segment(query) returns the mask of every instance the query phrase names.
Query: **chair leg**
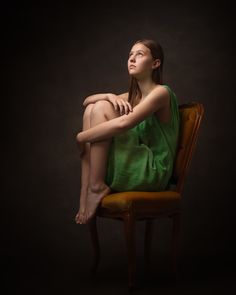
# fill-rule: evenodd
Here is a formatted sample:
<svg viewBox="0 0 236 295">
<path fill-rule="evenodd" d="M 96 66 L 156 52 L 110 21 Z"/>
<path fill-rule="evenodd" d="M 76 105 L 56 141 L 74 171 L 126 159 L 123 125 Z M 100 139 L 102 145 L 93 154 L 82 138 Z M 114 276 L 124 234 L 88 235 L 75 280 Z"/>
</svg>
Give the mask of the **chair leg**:
<svg viewBox="0 0 236 295">
<path fill-rule="evenodd" d="M 97 218 L 95 215 L 94 219 L 93 217 L 89 223 L 88 222 L 91 238 L 93 250 L 93 258 L 91 270 L 90 275 L 93 276 L 97 273 L 96 272 L 100 259 L 100 249 L 98 236 L 97 229 Z"/>
<path fill-rule="evenodd" d="M 145 264 L 147 271 L 150 267 L 151 255 L 151 246 L 153 234 L 153 228 L 154 224 L 152 219 L 147 219 L 149 220 L 146 220 L 145 234 L 144 251 Z"/>
<path fill-rule="evenodd" d="M 180 236 L 181 216 L 181 214 L 176 214 L 172 216 L 173 223 L 172 234 L 172 266 L 175 276 L 177 280 L 179 278 L 178 267 L 177 268 L 178 252 L 179 248 Z"/>
<path fill-rule="evenodd" d="M 133 291 L 133 290 L 135 286 L 135 282 L 136 262 L 136 254 L 135 235 L 135 230 L 136 225 L 135 218 L 132 214 L 128 213 L 128 214 L 124 216 L 124 226 L 126 241 L 127 250 L 128 258 L 128 281 L 129 291 Z"/>
</svg>

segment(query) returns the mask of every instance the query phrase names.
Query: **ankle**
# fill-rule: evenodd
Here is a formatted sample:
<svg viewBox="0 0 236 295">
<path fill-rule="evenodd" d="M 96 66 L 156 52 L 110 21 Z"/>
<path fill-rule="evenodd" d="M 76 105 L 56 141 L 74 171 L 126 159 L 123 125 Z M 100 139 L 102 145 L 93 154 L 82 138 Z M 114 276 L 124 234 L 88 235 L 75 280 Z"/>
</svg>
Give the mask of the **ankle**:
<svg viewBox="0 0 236 295">
<path fill-rule="evenodd" d="M 87 193 L 88 187 L 87 185 L 86 187 L 82 187 L 80 191 L 81 196 L 82 195 L 85 195 Z"/>
<path fill-rule="evenodd" d="M 91 192 L 96 193 L 98 193 L 106 189 L 107 187 L 105 183 L 98 183 L 96 184 L 90 184 L 89 188 Z"/>
</svg>

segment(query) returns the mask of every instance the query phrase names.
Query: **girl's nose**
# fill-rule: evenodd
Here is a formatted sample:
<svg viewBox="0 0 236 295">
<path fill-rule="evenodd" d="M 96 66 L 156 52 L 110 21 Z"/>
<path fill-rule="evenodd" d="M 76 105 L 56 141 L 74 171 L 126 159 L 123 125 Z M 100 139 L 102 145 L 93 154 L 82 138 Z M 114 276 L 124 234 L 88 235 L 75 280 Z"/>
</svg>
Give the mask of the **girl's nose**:
<svg viewBox="0 0 236 295">
<path fill-rule="evenodd" d="M 130 57 L 130 62 L 135 62 L 135 57 L 133 56 Z"/>
</svg>

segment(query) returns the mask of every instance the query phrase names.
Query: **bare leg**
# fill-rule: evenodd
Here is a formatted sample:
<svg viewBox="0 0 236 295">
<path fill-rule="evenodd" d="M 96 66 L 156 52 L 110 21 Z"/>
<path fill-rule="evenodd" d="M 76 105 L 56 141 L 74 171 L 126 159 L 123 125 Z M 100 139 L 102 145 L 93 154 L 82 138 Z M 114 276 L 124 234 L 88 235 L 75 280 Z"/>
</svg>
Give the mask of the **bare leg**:
<svg viewBox="0 0 236 295">
<path fill-rule="evenodd" d="M 76 215 L 75 219 L 76 223 L 82 223 L 82 216 L 83 216 L 85 212 L 87 193 L 89 181 L 90 163 L 90 143 L 87 143 L 85 147 L 85 152 L 81 159 L 81 183 L 80 200 L 80 204 L 78 213 Z M 94 105 L 95 104 L 89 104 L 86 108 L 84 112 L 83 119 L 83 130 L 86 130 L 90 128 L 90 118 L 92 109 Z"/>
<path fill-rule="evenodd" d="M 107 164 L 107 158 L 111 139 L 100 142 L 95 142 L 90 144 L 90 165 L 89 186 L 87 195 L 86 208 L 86 213 L 84 216 L 83 223 L 87 223 L 91 219 L 95 213 L 98 206 L 102 199 L 105 195 L 109 194 L 110 188 L 105 184 L 104 179 L 106 174 Z M 114 118 L 118 116 L 113 107 L 109 102 L 105 101 L 98 101 L 94 106 L 91 113 L 91 127 L 106 121 Z"/>
</svg>

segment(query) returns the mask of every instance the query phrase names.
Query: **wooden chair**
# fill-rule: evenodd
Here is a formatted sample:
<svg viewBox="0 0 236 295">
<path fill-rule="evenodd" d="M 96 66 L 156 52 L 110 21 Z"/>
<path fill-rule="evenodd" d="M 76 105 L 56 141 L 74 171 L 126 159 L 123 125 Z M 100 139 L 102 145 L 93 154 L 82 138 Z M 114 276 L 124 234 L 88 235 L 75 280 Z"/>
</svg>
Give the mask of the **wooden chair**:
<svg viewBox="0 0 236 295">
<path fill-rule="evenodd" d="M 136 255 L 135 248 L 135 222 L 142 220 L 146 221 L 145 230 L 145 244 L 144 255 L 147 266 L 150 261 L 150 251 L 153 228 L 153 220 L 160 217 L 168 217 L 172 219 L 173 228 L 172 233 L 172 256 L 173 266 L 176 271 L 177 247 L 179 239 L 181 208 L 181 201 L 185 179 L 192 157 L 204 111 L 203 104 L 196 102 L 192 102 L 179 106 L 180 116 L 180 131 L 178 147 L 171 182 L 171 186 L 167 191 L 151 192 L 142 192 L 136 191 L 115 193 L 105 196 L 97 210 L 96 215 L 89 223 L 89 227 L 94 251 L 94 258 L 91 273 L 94 276 L 100 259 L 100 252 L 96 221 L 98 217 L 102 217 L 116 219 L 124 222 L 124 229 L 127 247 L 128 261 L 128 282 L 129 290 L 133 290 L 135 283 L 135 259 Z"/>
</svg>

